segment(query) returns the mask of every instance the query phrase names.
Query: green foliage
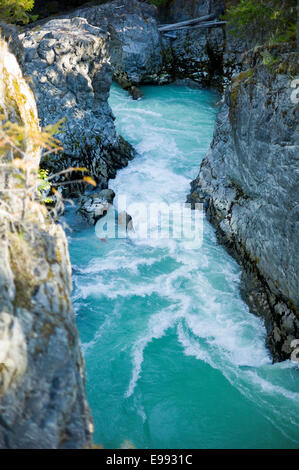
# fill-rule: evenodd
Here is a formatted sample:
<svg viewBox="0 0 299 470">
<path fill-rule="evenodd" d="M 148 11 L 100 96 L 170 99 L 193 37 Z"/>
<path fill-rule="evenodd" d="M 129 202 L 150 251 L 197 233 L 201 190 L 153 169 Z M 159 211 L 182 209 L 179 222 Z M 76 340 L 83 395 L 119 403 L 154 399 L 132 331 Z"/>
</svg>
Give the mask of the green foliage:
<svg viewBox="0 0 299 470">
<path fill-rule="evenodd" d="M 159 7 L 165 7 L 169 5 L 170 1 L 171 0 L 152 0 L 151 3 L 156 6 Z"/>
<path fill-rule="evenodd" d="M 271 43 L 280 42 L 287 42 L 296 38 L 296 16 L 297 0 L 241 0 L 228 8 L 224 18 L 230 24 L 232 33 L 237 36 L 243 38 L 250 36 L 254 37 L 257 41 L 262 43 L 267 42 Z"/>
<path fill-rule="evenodd" d="M 15 154 L 15 158 L 24 157 L 27 148 L 29 144 L 35 148 L 41 147 L 49 153 L 56 152 L 62 150 L 60 143 L 53 135 L 59 132 L 62 132 L 61 128 L 66 119 L 61 119 L 55 124 L 46 126 L 42 131 L 37 126 L 27 127 L 14 122 L 8 121 L 5 119 L 5 115 L 0 114 L 0 157 L 6 154 L 11 148 Z"/>
<path fill-rule="evenodd" d="M 262 54 L 263 60 L 263 64 L 269 67 L 270 68 L 276 64 L 280 62 L 280 59 L 274 57 L 267 51 L 263 51 Z"/>
<path fill-rule="evenodd" d="M 38 171 L 35 159 L 39 156 L 39 150 L 43 149 L 46 154 L 62 150 L 60 143 L 52 134 L 61 131 L 62 120 L 40 131 L 39 126 L 27 126 L 6 120 L 4 115 L 0 115 L 0 183 L 5 181 L 3 174 L 11 181 L 7 188 L 0 185 L 0 190 L 4 193 L 8 192 L 12 198 L 14 192 L 23 202 L 24 206 L 28 207 L 36 202 L 47 204 L 53 203 L 54 199 L 48 196 L 48 192 L 53 189 L 49 179 L 48 170 L 40 169 Z M 0 213 L 3 212 L 3 201 L 0 201 Z M 24 209 L 22 219 L 26 216 Z"/>
<path fill-rule="evenodd" d="M 39 19 L 39 15 L 37 14 L 28 14 L 30 24 L 31 23 L 32 23 L 38 20 Z"/>
<path fill-rule="evenodd" d="M 276 39 L 277 42 L 288 42 L 296 38 L 297 31 L 297 27 L 296 23 L 292 23 L 288 25 L 284 32 L 281 32 L 277 34 Z"/>
<path fill-rule="evenodd" d="M 29 22 L 31 16 L 27 12 L 31 11 L 34 6 L 34 0 L 0 0 L 0 19 L 8 22 L 17 23 L 22 23 L 24 24 Z"/>
<path fill-rule="evenodd" d="M 53 203 L 53 198 L 45 196 L 52 187 L 51 183 L 48 178 L 49 176 L 49 171 L 46 169 L 39 169 L 39 181 L 40 183 L 37 188 L 37 191 L 40 196 L 41 201 L 47 204 Z"/>
</svg>

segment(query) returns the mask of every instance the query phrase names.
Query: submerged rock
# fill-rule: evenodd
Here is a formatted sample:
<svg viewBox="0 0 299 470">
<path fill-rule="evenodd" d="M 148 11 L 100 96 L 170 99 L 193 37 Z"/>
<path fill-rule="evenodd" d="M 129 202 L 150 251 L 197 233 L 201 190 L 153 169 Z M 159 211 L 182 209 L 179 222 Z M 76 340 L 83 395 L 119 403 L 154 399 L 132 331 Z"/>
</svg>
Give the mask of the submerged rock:
<svg viewBox="0 0 299 470">
<path fill-rule="evenodd" d="M 118 225 L 119 227 L 124 228 L 128 231 L 133 231 L 133 220 L 131 216 L 125 211 L 123 211 L 118 213 L 118 217 L 117 219 Z"/>
<path fill-rule="evenodd" d="M 143 97 L 143 93 L 142 92 L 138 87 L 134 86 L 132 86 L 129 90 L 129 92 L 134 100 L 137 100 L 142 98 Z"/>
<path fill-rule="evenodd" d="M 83 217 L 87 220 L 90 225 L 95 225 L 98 220 L 105 215 L 106 215 L 113 202 L 115 195 L 114 191 L 110 189 L 105 189 L 98 193 L 87 195 L 81 197 L 78 210 Z"/>
<path fill-rule="evenodd" d="M 139 99 L 143 97 L 142 91 L 137 86 L 133 85 L 132 86 L 132 82 L 129 79 L 126 73 L 122 71 L 116 71 L 114 74 L 114 78 L 117 83 L 125 90 L 127 90 L 134 100 L 135 100 Z"/>
<path fill-rule="evenodd" d="M 116 237 L 116 232 L 118 229 L 119 234 L 134 230 L 133 229 L 133 224 L 132 217 L 125 211 L 118 212 L 113 206 L 113 202 L 115 195 L 114 191 L 110 189 L 107 189 L 100 192 L 82 196 L 79 203 L 78 211 L 87 221 L 91 225 L 95 225 L 99 220 L 103 218 L 109 213 L 111 226 L 113 222 L 113 229 Z M 103 231 L 103 237 L 99 238 L 104 238 L 105 233 Z"/>
<path fill-rule="evenodd" d="M 287 46 L 272 46 L 273 64 L 266 66 L 263 60 L 265 49 L 261 47 L 247 53 L 244 58 L 242 72 L 233 78 L 232 85 L 226 92 L 223 107 L 217 118 L 215 131 L 211 147 L 201 165 L 199 176 L 192 184 L 191 202 L 204 200 L 208 216 L 217 229 L 217 234 L 244 268 L 242 291 L 253 312 L 264 317 L 268 333 L 267 342 L 275 360 L 289 359 L 292 351 L 291 341 L 299 337 L 299 261 L 298 246 L 299 200 L 298 172 L 299 143 L 298 122 L 299 114 L 298 101 L 292 99 L 292 77 L 299 74 L 298 54 L 289 50 Z"/>
</svg>

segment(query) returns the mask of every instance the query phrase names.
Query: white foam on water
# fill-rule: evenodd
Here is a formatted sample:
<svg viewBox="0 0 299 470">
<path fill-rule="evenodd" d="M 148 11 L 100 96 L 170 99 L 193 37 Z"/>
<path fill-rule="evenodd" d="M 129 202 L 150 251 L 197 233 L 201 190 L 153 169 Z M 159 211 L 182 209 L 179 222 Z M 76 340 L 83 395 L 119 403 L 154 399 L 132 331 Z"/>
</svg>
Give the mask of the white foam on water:
<svg viewBox="0 0 299 470">
<path fill-rule="evenodd" d="M 252 382 L 254 382 L 260 389 L 264 394 L 273 395 L 282 395 L 283 397 L 288 399 L 298 404 L 299 406 L 299 393 L 290 391 L 281 386 L 278 386 L 261 377 L 254 372 L 248 370 L 247 375 L 251 377 Z"/>
<path fill-rule="evenodd" d="M 74 298 L 77 302 L 92 297 L 111 300 L 121 297 L 128 303 L 133 296 L 142 298 L 156 294 L 159 298 L 167 300 L 171 305 L 145 317 L 146 326 L 143 332 L 130 337 L 126 350 L 130 350 L 132 365 L 124 398 L 138 396 L 138 381 L 142 373 L 146 348 L 153 340 L 162 338 L 170 328 L 176 328 L 177 338 L 185 355 L 194 357 L 220 371 L 226 379 L 244 395 L 258 406 L 264 415 L 287 436 L 290 422 L 295 426 L 299 394 L 288 388 L 288 383 L 276 383 L 269 372 L 277 370 L 283 374 L 293 370 L 294 366 L 289 361 L 273 365 L 265 344 L 265 328 L 261 320 L 250 313 L 239 294 L 240 268 L 217 243 L 214 231 L 205 221 L 205 238 L 202 246 L 189 247 L 186 240 L 160 240 L 132 238 L 131 248 L 124 244 L 101 257 L 96 256 L 85 266 L 77 268 L 79 276 L 75 276 L 76 290 Z M 125 168 L 120 170 L 109 186 L 119 195 L 126 195 L 128 205 L 140 201 L 147 203 L 156 202 L 184 202 L 189 189 L 190 178 L 186 172 L 197 171 L 199 166 L 199 154 L 203 155 L 209 144 L 209 135 L 203 141 L 201 132 L 207 132 L 204 117 L 191 114 L 181 121 L 167 117 L 167 106 L 177 105 L 176 99 L 161 104 L 157 101 L 151 102 L 152 110 L 146 99 L 142 102 L 133 103 L 117 89 L 113 99 L 118 100 L 114 108 L 122 134 L 135 145 L 140 154 Z M 83 345 L 84 352 L 91 350 L 100 338 L 104 330 L 113 331 L 112 325 L 121 320 L 122 313 L 114 310 L 111 317 L 107 316 L 95 333 L 92 341 Z M 140 268 L 163 263 L 169 257 L 175 262 L 168 272 L 151 276 L 140 276 Z M 133 218 L 135 233 L 144 233 L 146 214 L 135 209 L 130 214 Z M 189 138 L 194 144 L 189 153 L 182 150 L 182 144 Z M 135 407 L 144 422 L 146 418 L 144 410 L 139 404 Z M 208 105 L 203 105 L 208 114 L 215 112 Z M 179 106 L 177 117 L 187 110 Z"/>
<path fill-rule="evenodd" d="M 82 299 L 86 299 L 90 296 L 100 299 L 100 298 L 115 299 L 118 297 L 129 297 L 136 296 L 143 297 L 152 295 L 154 293 L 159 293 L 160 289 L 159 281 L 151 283 L 147 283 L 145 282 L 137 284 L 128 280 L 124 278 L 121 281 L 119 277 L 113 280 L 107 281 L 101 278 L 95 278 L 92 283 L 83 286 L 79 286 L 79 294 Z"/>
<path fill-rule="evenodd" d="M 80 274 L 84 274 L 88 275 L 100 273 L 107 271 L 111 272 L 115 271 L 124 270 L 132 271 L 133 273 L 137 274 L 140 266 L 150 266 L 162 260 L 162 257 L 149 258 L 143 257 L 131 257 L 125 258 L 122 254 L 118 254 L 110 253 L 109 257 L 98 257 L 94 258 L 90 261 L 86 267 L 78 267 L 77 270 Z"/>
<path fill-rule="evenodd" d="M 216 312 L 215 316 L 207 315 L 187 315 L 186 322 L 191 332 L 196 336 L 200 338 L 206 338 L 210 345 L 218 348 L 220 354 L 226 357 L 228 361 L 236 366 L 246 365 L 251 366 L 260 366 L 271 362 L 267 351 L 264 344 L 265 336 L 263 326 L 260 322 L 252 322 L 248 321 L 238 322 L 234 320 L 233 315 L 226 314 L 224 305 L 217 304 L 207 309 L 213 308 L 213 313 Z M 204 307 L 202 312 L 206 312 L 206 307 Z M 250 330 L 252 334 L 249 336 Z"/>
<path fill-rule="evenodd" d="M 146 332 L 143 336 L 136 341 L 132 349 L 132 363 L 133 365 L 131 378 L 127 389 L 125 393 L 125 398 L 129 398 L 134 392 L 137 383 L 141 373 L 144 356 L 144 351 L 148 344 L 152 342 L 154 339 L 158 339 L 163 337 L 168 329 L 173 327 L 181 316 L 181 312 L 174 312 L 172 308 L 163 310 L 157 314 L 151 316 L 150 320 L 149 320 Z"/>
<path fill-rule="evenodd" d="M 192 339 L 184 329 L 181 322 L 177 328 L 177 332 L 178 340 L 184 348 L 184 353 L 188 356 L 192 356 L 199 360 L 200 360 L 208 364 L 212 367 L 217 369 L 216 365 L 213 361 L 210 356 L 204 348 L 200 346 L 199 342 L 194 339 Z"/>
<path fill-rule="evenodd" d="M 181 300 L 181 296 L 176 294 L 176 288 L 171 284 L 182 275 L 186 278 L 190 277 L 187 266 L 183 266 L 170 273 L 162 274 L 151 280 L 139 278 L 139 280 L 125 276 L 118 275 L 109 280 L 105 279 L 105 276 L 96 276 L 94 277 L 84 285 L 80 284 L 77 288 L 76 299 L 85 299 L 91 296 L 98 298 L 105 297 L 111 299 L 115 299 L 118 297 L 127 297 L 136 296 L 143 297 L 152 295 L 153 293 L 157 293 L 162 297 L 166 297 L 173 300 L 177 299 Z"/>
<path fill-rule="evenodd" d="M 110 183 L 110 187 L 119 195 L 126 195 L 127 203 L 132 204 L 139 202 L 146 204 L 157 202 L 181 203 L 185 201 L 180 199 L 181 193 L 181 188 L 188 188 L 189 181 L 185 176 L 176 174 L 168 167 L 167 161 L 160 161 L 154 164 L 140 157 L 138 162 L 134 165 L 134 169 L 127 168 L 121 171 L 118 178 Z M 131 186 L 135 190 L 129 193 L 127 188 Z M 133 217 L 135 214 L 129 214 Z M 172 197 L 168 197 L 171 193 Z"/>
<path fill-rule="evenodd" d="M 260 372 L 267 367 L 272 367 L 271 361 L 261 357 L 254 358 L 254 361 L 250 356 L 246 356 L 248 362 L 253 364 L 245 369 L 238 367 L 227 358 L 219 349 L 219 343 L 215 342 L 210 342 L 208 336 L 205 342 L 201 342 L 200 339 L 190 335 L 190 332 L 179 323 L 177 329 L 178 340 L 183 347 L 185 355 L 194 357 L 199 360 L 220 371 L 228 381 L 242 393 L 247 398 L 256 404 L 265 416 L 268 421 L 288 439 L 298 444 L 299 440 L 295 439 L 288 430 L 290 422 L 294 428 L 299 430 L 298 416 L 299 408 L 299 393 L 290 391 L 282 386 L 278 386 L 260 376 Z M 278 368 L 287 369 L 293 368 L 289 364 L 281 363 Z M 247 352 L 251 353 L 252 349 Z"/>
<path fill-rule="evenodd" d="M 135 115 L 137 112 L 138 114 L 151 116 L 158 117 L 162 117 L 161 113 L 158 113 L 150 110 L 144 109 L 135 109 L 134 111 Z M 120 106 L 116 108 L 118 113 L 124 112 L 128 112 L 132 111 L 128 108 L 126 107 L 120 107 Z"/>
<path fill-rule="evenodd" d="M 92 340 L 88 342 L 82 343 L 81 347 L 84 355 L 90 352 L 94 347 L 100 339 L 105 332 L 110 329 L 112 323 L 113 323 L 118 319 L 120 318 L 121 314 L 120 310 L 119 309 L 117 304 L 109 315 L 106 315 L 104 320 L 98 328 L 94 335 L 93 339 Z"/>
</svg>

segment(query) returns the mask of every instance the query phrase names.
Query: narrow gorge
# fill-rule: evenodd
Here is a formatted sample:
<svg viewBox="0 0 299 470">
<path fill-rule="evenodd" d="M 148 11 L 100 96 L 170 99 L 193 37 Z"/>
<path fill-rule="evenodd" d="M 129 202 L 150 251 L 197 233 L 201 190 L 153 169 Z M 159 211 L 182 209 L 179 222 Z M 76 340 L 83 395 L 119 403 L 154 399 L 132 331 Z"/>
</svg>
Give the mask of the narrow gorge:
<svg viewBox="0 0 299 470">
<path fill-rule="evenodd" d="M 298 404 L 299 392 L 298 360 L 299 326 L 298 238 L 299 216 L 298 166 L 299 152 L 299 67 L 297 34 L 271 43 L 257 33 L 245 38 L 235 35 L 224 13 L 228 7 L 224 0 L 116 1 L 86 3 L 73 10 L 62 1 L 60 9 L 36 2 L 39 19 L 20 28 L 1 23 L 0 98 L 2 129 L 0 179 L 0 448 L 89 448 L 97 444 L 107 449 L 132 448 L 140 449 L 299 448 Z M 163 213 L 149 221 L 149 207 L 183 210 L 183 232 L 174 214 L 165 221 Z M 108 238 L 109 219 L 115 225 L 119 236 Z M 295 2 L 288 0 L 287 13 L 293 14 Z M 166 222 L 168 236 L 160 236 Z"/>
</svg>

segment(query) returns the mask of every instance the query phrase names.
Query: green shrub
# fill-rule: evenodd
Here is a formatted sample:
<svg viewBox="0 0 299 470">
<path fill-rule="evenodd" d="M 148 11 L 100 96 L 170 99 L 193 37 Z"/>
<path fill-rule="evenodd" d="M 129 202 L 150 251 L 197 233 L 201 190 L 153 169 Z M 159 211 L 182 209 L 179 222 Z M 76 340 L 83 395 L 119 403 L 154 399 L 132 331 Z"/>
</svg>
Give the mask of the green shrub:
<svg viewBox="0 0 299 470">
<path fill-rule="evenodd" d="M 278 58 L 273 57 L 268 51 L 263 51 L 261 54 L 263 58 L 263 64 L 269 67 L 270 68 L 280 62 L 280 59 Z"/>
<path fill-rule="evenodd" d="M 37 188 L 37 191 L 40 197 L 41 201 L 47 204 L 52 203 L 53 203 L 53 199 L 52 197 L 48 197 L 47 195 L 49 191 L 52 187 L 51 183 L 48 178 L 49 178 L 49 171 L 45 169 L 39 169 L 38 173 L 39 179 L 39 183 L 40 183 Z"/>
<path fill-rule="evenodd" d="M 31 11 L 34 6 L 34 0 L 0 0 L 0 19 L 8 22 L 19 23 L 28 23 L 30 19 L 30 15 L 27 12 Z"/>
<path fill-rule="evenodd" d="M 242 38 L 250 36 L 255 38 L 257 42 L 267 42 L 271 43 L 280 42 L 287 42 L 296 38 L 296 16 L 297 0 L 241 0 L 231 5 L 227 10 L 224 19 L 228 21 L 233 34 Z"/>
<path fill-rule="evenodd" d="M 156 6 L 159 7 L 165 7 L 169 5 L 171 0 L 152 0 L 151 3 Z"/>
</svg>

